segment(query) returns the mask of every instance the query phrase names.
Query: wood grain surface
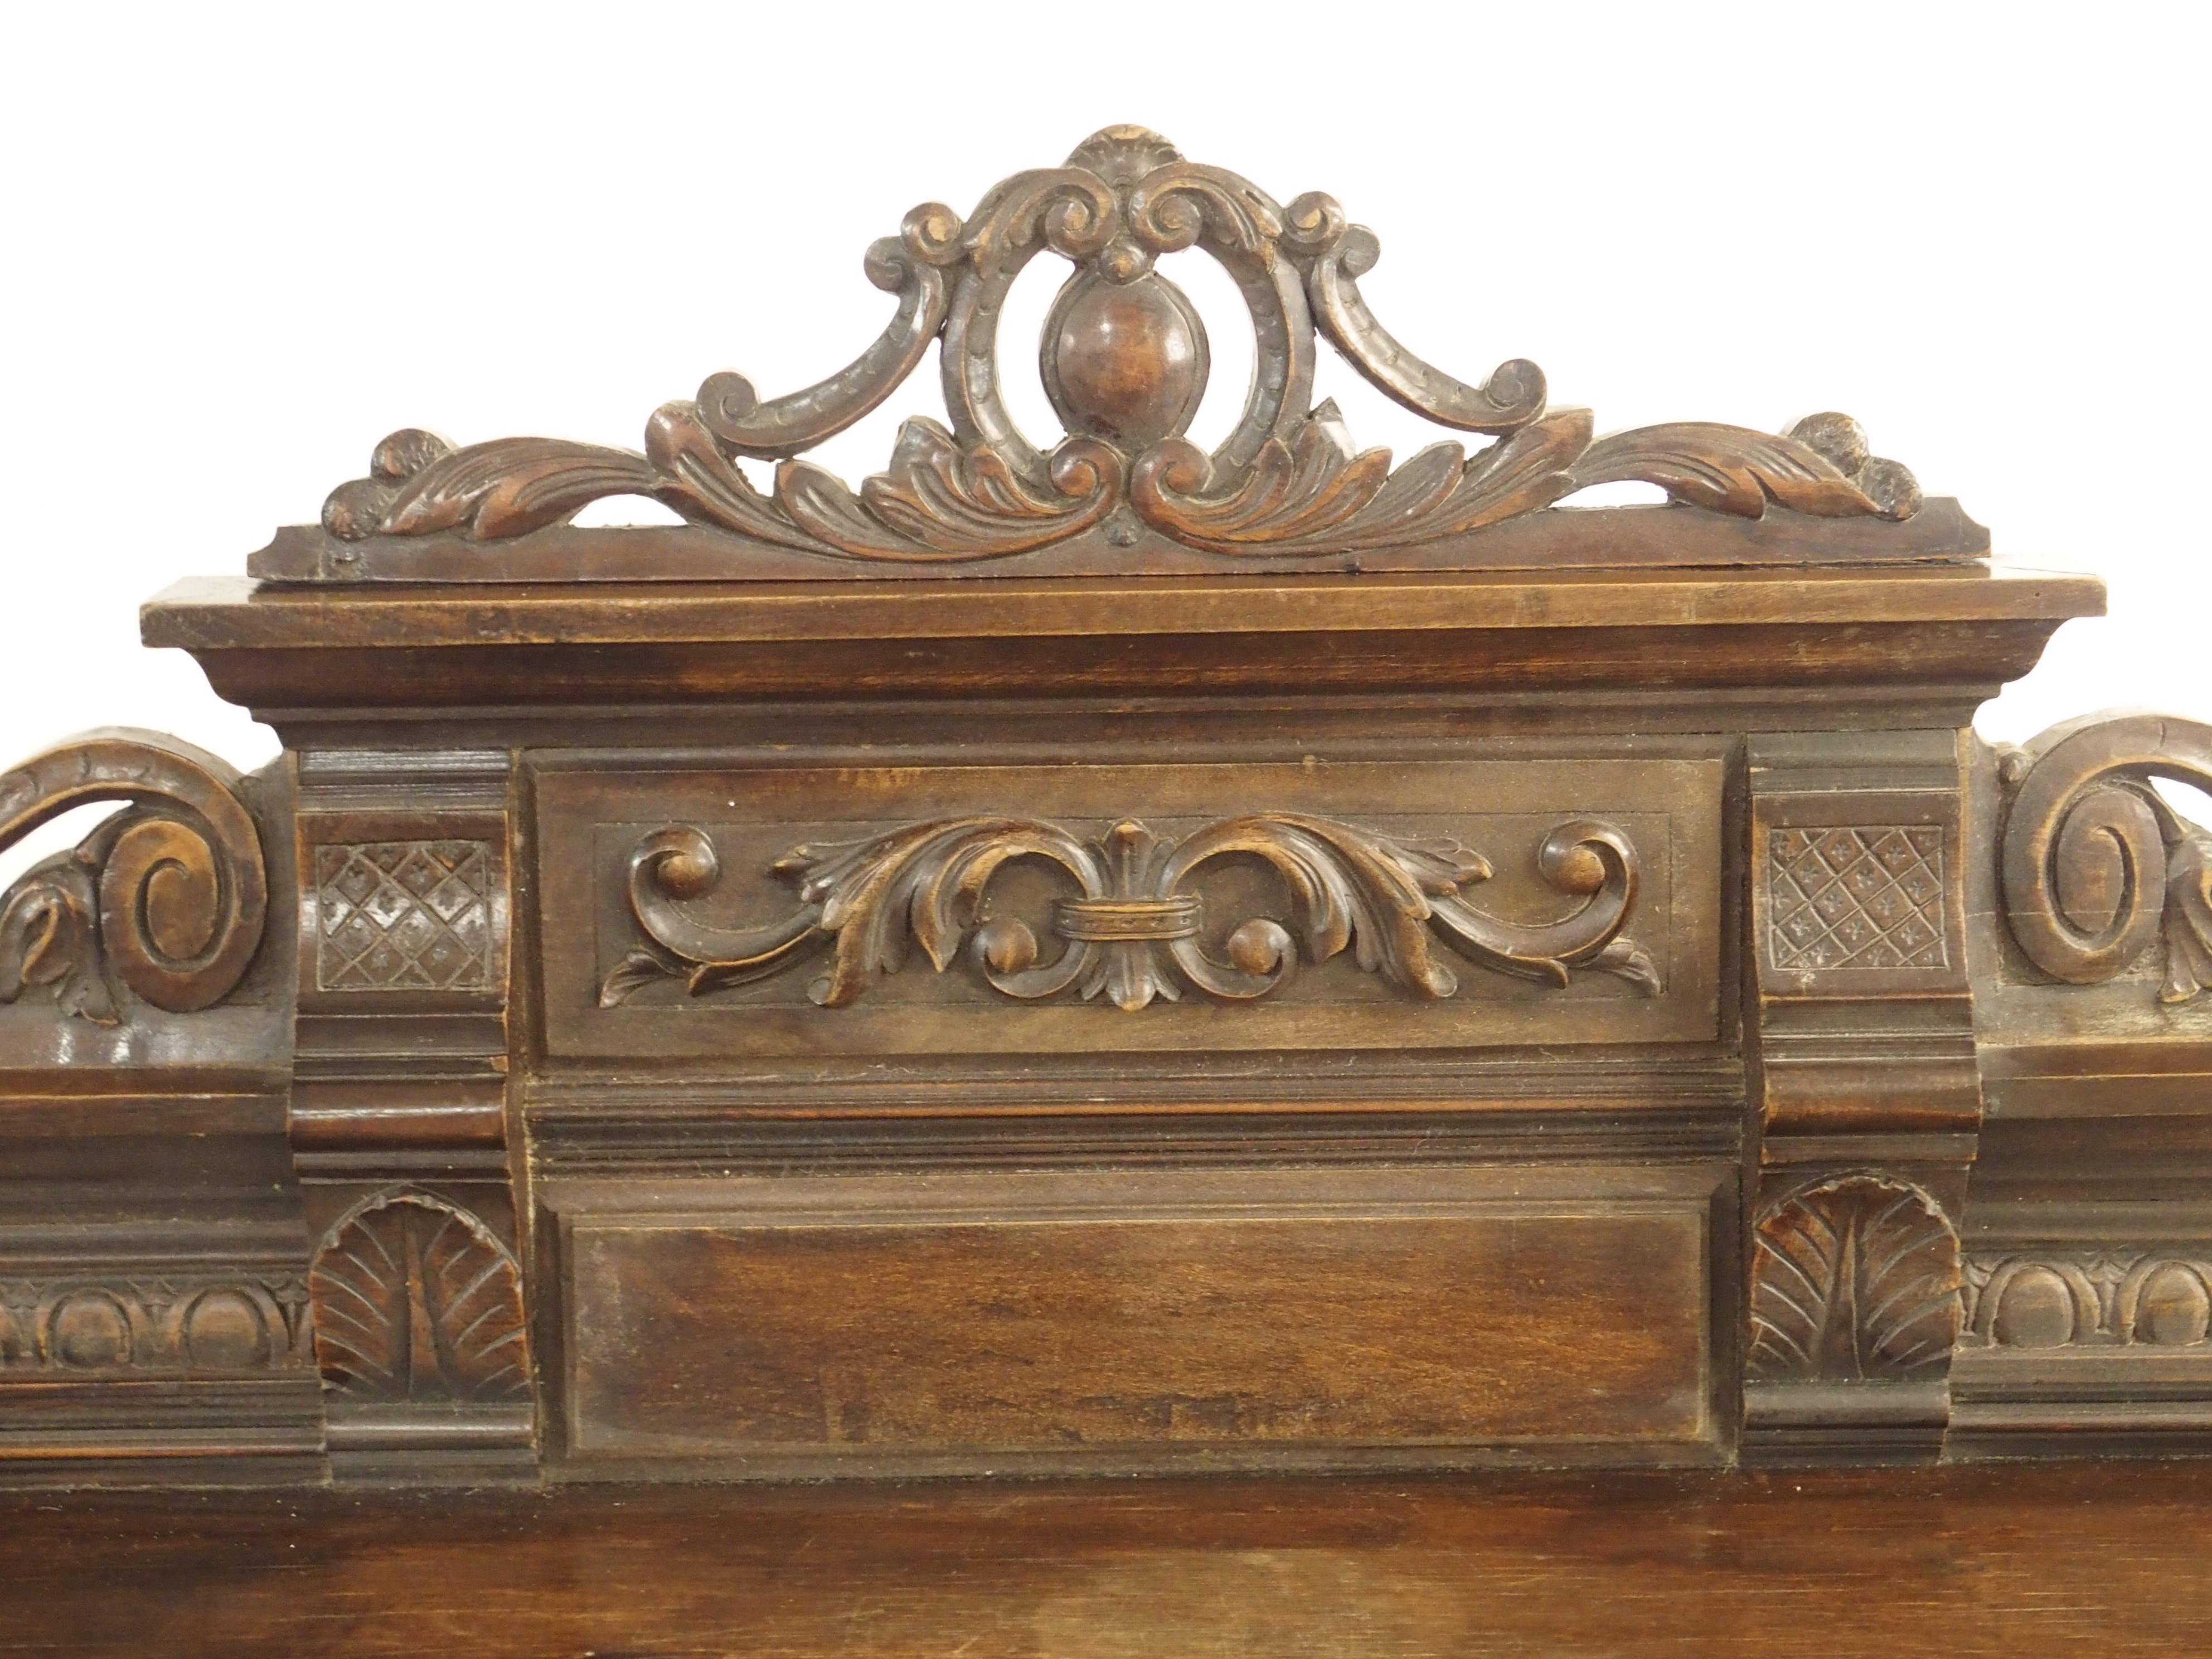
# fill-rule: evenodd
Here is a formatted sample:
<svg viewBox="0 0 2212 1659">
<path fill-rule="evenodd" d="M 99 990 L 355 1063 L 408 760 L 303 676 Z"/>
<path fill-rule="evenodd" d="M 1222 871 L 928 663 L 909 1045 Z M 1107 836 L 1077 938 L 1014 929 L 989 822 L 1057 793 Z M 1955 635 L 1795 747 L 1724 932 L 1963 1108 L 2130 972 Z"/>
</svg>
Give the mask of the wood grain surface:
<svg viewBox="0 0 2212 1659">
<path fill-rule="evenodd" d="M 2212 1463 L 2143 1463 L 1747 1476 L 1626 1474 L 1347 1481 L 1280 1480 L 759 1488 L 575 1488 L 537 1492 L 20 1494 L 0 1497 L 0 1536 L 11 1590 L 0 1654 L 380 1659 L 558 1659 L 745 1655 L 746 1659 L 1448 1659 L 1592 1655 L 1613 1659 L 1705 1659 L 1814 1651 L 1832 1659 L 1930 1650 L 1963 1659 L 2200 1655 L 2212 1648 L 2212 1608 L 2200 1586 L 2212 1535 Z"/>
<path fill-rule="evenodd" d="M 997 1469 L 1270 1468 L 1513 1459 L 1702 1462 L 1723 1455 L 1708 1342 L 1712 1209 L 1721 1170 L 1340 1170 L 689 1182 L 681 1190 L 622 1182 L 547 1194 L 561 1216 L 568 1455 L 580 1469 L 649 1466 L 659 1475 Z"/>
</svg>

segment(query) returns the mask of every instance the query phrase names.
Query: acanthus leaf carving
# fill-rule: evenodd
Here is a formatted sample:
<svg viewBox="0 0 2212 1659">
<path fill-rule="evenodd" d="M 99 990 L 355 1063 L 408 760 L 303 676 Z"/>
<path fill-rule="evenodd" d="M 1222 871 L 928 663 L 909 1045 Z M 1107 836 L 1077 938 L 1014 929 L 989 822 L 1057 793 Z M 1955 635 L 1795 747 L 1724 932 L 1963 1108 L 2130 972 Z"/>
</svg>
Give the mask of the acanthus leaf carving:
<svg viewBox="0 0 2212 1659">
<path fill-rule="evenodd" d="M 1587 411 L 1547 410 L 1546 377 L 1532 362 L 1508 359 L 1479 386 L 1455 379 L 1407 351 L 1376 319 L 1358 287 L 1379 257 L 1379 241 L 1318 191 L 1282 206 L 1237 173 L 1185 161 L 1164 138 L 1139 128 L 1109 128 L 1080 145 L 1062 167 L 1018 173 L 988 191 L 966 222 L 944 204 L 925 203 L 868 252 L 866 274 L 900 301 L 883 334 L 846 368 L 804 391 L 763 401 L 744 375 L 723 371 L 653 417 L 643 453 L 528 437 L 454 448 L 419 430 L 395 434 L 377 448 L 368 477 L 343 485 L 325 502 L 324 526 L 341 546 L 377 537 L 453 536 L 486 542 L 532 534 L 608 495 L 651 495 L 696 523 L 776 548 L 850 560 L 901 562 L 1011 557 L 1085 534 L 1128 507 L 1158 535 L 1205 552 L 1297 556 L 1420 544 L 1548 508 L 1582 488 L 1626 480 L 1656 483 L 1680 504 L 1756 519 L 1773 506 L 1810 515 L 1910 518 L 1921 505 L 1917 486 L 1901 465 L 1870 455 L 1857 423 L 1838 414 L 1815 415 L 1782 435 L 1692 422 L 1593 438 Z M 1178 435 L 1204 388 L 1206 362 L 1195 311 L 1158 266 L 1161 256 L 1197 248 L 1222 264 L 1249 307 L 1258 356 L 1243 414 L 1211 454 Z M 1001 398 L 998 315 L 1016 275 L 1047 251 L 1076 264 L 1044 342 L 1042 369 L 1068 437 L 1043 453 L 1022 435 Z M 1388 451 L 1356 448 L 1332 404 L 1310 407 L 1318 336 L 1389 397 L 1438 424 L 1497 440 L 1470 459 L 1456 444 L 1433 447 L 1393 472 Z M 938 340 L 951 430 L 919 417 L 905 423 L 888 470 L 855 489 L 798 456 L 875 410 L 917 367 Z M 735 465 L 741 457 L 780 462 L 773 493 L 756 489 Z"/>
<path fill-rule="evenodd" d="M 46 988 L 67 1012 L 106 1026 L 122 1019 L 113 981 L 156 1008 L 184 1013 L 210 1006 L 235 988 L 259 946 L 268 901 L 267 876 L 258 824 L 238 793 L 241 781 L 233 769 L 211 754 L 161 734 L 117 729 L 90 732 L 55 747 L 0 777 L 0 848 L 73 807 L 100 801 L 125 801 L 128 808 L 99 824 L 76 848 L 34 866 L 0 900 L 0 1002 L 15 1002 L 30 988 Z"/>
<path fill-rule="evenodd" d="M 1752 1268 L 1749 1378 L 1764 1382 L 1880 1382 L 1941 1376 L 1948 1369 L 1961 1322 L 1961 1277 L 1958 1235 L 1933 1199 L 1917 1187 L 1875 1175 L 1839 1176 L 1788 1196 L 1768 1208 L 1757 1223 Z"/>
<path fill-rule="evenodd" d="M 341 1218 L 325 1237 L 313 1261 L 308 1279 L 317 1365 L 330 1386 L 359 1398 L 390 1401 L 494 1401 L 528 1397 L 530 1382 L 520 1270 L 510 1251 L 478 1218 L 454 1205 L 420 1191 L 401 1189 L 373 1194 Z"/>
<path fill-rule="evenodd" d="M 1454 995 L 1459 981 L 1435 945 L 1493 971 L 1565 988 L 1577 969 L 1617 975 L 1651 996 L 1663 988 L 1652 958 L 1623 933 L 1639 877 L 1634 848 L 1619 829 L 1589 818 L 1562 823 L 1538 848 L 1537 870 L 1553 890 L 1583 901 L 1570 914 L 1546 925 L 1507 921 L 1471 905 L 1462 890 L 1492 876 L 1489 862 L 1453 841 L 1403 842 L 1338 821 L 1299 814 L 1261 813 L 1218 821 L 1176 841 L 1126 819 L 1094 841 L 1048 821 L 991 815 L 923 821 L 858 842 L 799 847 L 775 864 L 775 873 L 795 887 L 800 906 L 780 924 L 738 931 L 698 921 L 684 905 L 714 890 L 721 871 L 711 839 L 696 827 L 675 824 L 643 837 L 629 858 L 627 878 L 631 911 L 649 944 L 628 954 L 601 981 L 600 1006 L 615 1006 L 657 978 L 682 975 L 693 995 L 776 975 L 828 946 L 831 963 L 808 994 L 823 1007 L 848 1006 L 878 975 L 900 972 L 915 945 L 942 972 L 969 951 L 988 984 L 1007 996 L 1032 1001 L 1070 992 L 1133 1011 L 1193 987 L 1224 1001 L 1252 1000 L 1279 988 L 1302 960 L 1319 965 L 1348 951 L 1358 968 L 1426 1000 Z M 1216 955 L 1207 945 L 1199 873 L 1213 860 L 1232 855 L 1260 861 L 1279 881 L 1290 924 L 1261 915 L 1226 930 Z M 1060 946 L 1051 954 L 1030 919 L 987 914 L 986 894 L 997 871 L 1014 859 L 1040 859 L 1060 869 L 1076 892 L 1056 902 L 1044 930 Z"/>
<path fill-rule="evenodd" d="M 2153 787 L 2154 778 L 2212 788 L 2212 726 L 2150 714 L 2091 714 L 2061 725 L 2002 758 L 2001 770 L 2015 788 L 2007 812 L 2000 866 L 2006 915 L 2014 939 L 2038 969 L 2066 983 L 2094 984 L 2119 976 L 2162 940 L 2166 959 L 2158 1000 L 2170 1005 L 2194 1000 L 2212 980 L 2212 835 L 2182 818 Z"/>
</svg>

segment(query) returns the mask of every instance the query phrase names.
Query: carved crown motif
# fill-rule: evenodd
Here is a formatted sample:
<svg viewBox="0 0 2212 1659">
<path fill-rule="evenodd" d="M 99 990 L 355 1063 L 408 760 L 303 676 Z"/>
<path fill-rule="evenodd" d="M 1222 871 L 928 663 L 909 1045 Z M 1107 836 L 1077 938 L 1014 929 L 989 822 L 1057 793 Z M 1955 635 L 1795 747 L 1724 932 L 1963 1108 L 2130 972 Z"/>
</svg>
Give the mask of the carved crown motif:
<svg viewBox="0 0 2212 1659">
<path fill-rule="evenodd" d="M 767 400 L 733 371 L 708 375 L 694 400 L 664 404 L 648 422 L 643 453 L 535 437 L 454 447 L 420 429 L 395 432 L 375 448 L 368 476 L 333 491 L 321 517 L 340 567 L 377 538 L 514 539 L 559 524 L 603 496 L 642 495 L 745 544 L 837 560 L 925 563 L 1000 559 L 1097 532 L 1113 548 L 1150 538 L 1227 557 L 1355 554 L 1443 542 L 1544 508 L 1589 485 L 1632 480 L 1661 485 L 1676 503 L 1753 520 L 1774 506 L 1821 518 L 1911 519 L 1922 506 L 1918 486 L 1903 465 L 1872 455 L 1858 423 L 1838 413 L 1813 415 L 1783 436 L 1709 422 L 1668 423 L 1596 438 L 1588 410 L 1552 408 L 1537 365 L 1513 358 L 1474 385 L 1429 366 L 1382 327 L 1358 286 L 1379 258 L 1379 241 L 1327 194 L 1307 192 L 1284 206 L 1236 173 L 1189 161 L 1158 133 L 1112 126 L 1084 141 L 1060 167 L 1018 173 L 992 189 L 965 219 L 945 204 L 924 203 L 866 254 L 867 276 L 899 301 L 884 332 L 847 368 L 808 388 Z M 1207 386 L 1206 331 L 1189 299 L 1158 266 L 1163 255 L 1199 249 L 1224 267 L 1249 307 L 1257 355 L 1243 410 L 1226 439 L 1209 454 L 1183 435 Z M 1043 451 L 1024 436 L 1004 403 L 999 317 L 1013 282 L 1031 259 L 1049 252 L 1073 264 L 1044 327 L 1038 363 L 1066 436 Z M 1312 406 L 1317 338 L 1325 337 L 1370 384 L 1437 425 L 1493 439 L 1470 457 L 1456 441 L 1437 443 L 1394 470 L 1388 450 L 1358 450 L 1332 401 Z M 905 422 L 887 468 L 856 490 L 800 456 L 878 406 L 917 366 L 937 340 L 949 428 L 921 416 Z M 776 462 L 772 490 L 758 490 L 737 464 L 742 458 Z"/>
</svg>

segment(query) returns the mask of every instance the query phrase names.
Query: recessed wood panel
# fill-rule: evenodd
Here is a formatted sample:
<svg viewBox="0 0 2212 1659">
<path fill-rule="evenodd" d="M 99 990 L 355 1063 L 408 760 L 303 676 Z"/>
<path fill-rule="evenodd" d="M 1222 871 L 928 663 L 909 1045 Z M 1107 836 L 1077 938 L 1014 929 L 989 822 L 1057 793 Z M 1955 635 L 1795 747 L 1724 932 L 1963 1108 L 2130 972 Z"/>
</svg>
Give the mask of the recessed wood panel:
<svg viewBox="0 0 2212 1659">
<path fill-rule="evenodd" d="M 1297 1464 L 1393 1452 L 1461 1462 L 1538 1447 L 1601 1442 L 1607 1458 L 1701 1457 L 1713 1437 L 1709 1243 L 1715 1171 L 1557 1177 L 1478 1170 L 775 1179 L 706 1183 L 696 1192 L 561 1191 L 568 1455 L 581 1465 L 682 1460 L 684 1468 L 777 1474 L 823 1468 L 1153 1467 L 1188 1461 Z"/>
</svg>

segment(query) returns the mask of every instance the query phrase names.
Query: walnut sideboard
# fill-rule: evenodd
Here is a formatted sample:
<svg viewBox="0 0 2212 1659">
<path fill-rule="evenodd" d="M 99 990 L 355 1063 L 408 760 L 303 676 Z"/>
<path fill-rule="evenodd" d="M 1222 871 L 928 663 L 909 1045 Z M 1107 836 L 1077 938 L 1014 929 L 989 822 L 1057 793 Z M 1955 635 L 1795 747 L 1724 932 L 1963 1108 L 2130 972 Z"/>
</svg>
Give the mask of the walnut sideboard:
<svg viewBox="0 0 2212 1659">
<path fill-rule="evenodd" d="M 2212 787 L 2212 727 L 2141 714 L 2092 719 L 1992 750 L 1970 720 L 2066 620 L 2102 610 L 2098 580 L 1994 561 L 1986 532 L 1832 413 L 1772 434 L 1696 422 L 1602 435 L 1522 360 L 1466 384 L 1393 340 L 1359 295 L 1379 244 L 1321 194 L 1287 204 L 1136 128 L 1111 128 L 960 213 L 925 204 L 867 255 L 894 319 L 847 370 L 773 399 L 726 372 L 653 415 L 641 453 L 537 438 L 453 447 L 410 429 L 234 577 L 186 580 L 148 605 L 143 631 L 282 735 L 283 756 L 254 775 L 147 732 L 87 733 L 0 776 L 0 843 L 87 801 L 122 808 L 0 901 L 0 1479 L 20 1484 L 584 1481 L 1945 1461 L 2201 1451 L 2212 1425 L 2212 839 L 2175 815 L 2156 779 Z M 1249 305 L 1257 363 L 1241 418 L 1211 454 L 1183 437 L 1209 380 L 1206 326 L 1169 273 L 1174 254 L 1218 260 Z M 1036 447 L 1003 403 L 1000 302 L 1036 253 L 1071 262 L 1037 360 L 1065 437 Z M 884 472 L 853 489 L 801 455 L 891 395 L 936 344 L 948 422 L 909 420 Z M 1395 466 L 1312 396 L 1321 341 L 1386 394 L 1460 435 Z M 587 503 L 653 497 L 682 525 L 577 527 Z M 1575 507 L 1576 491 L 1634 479 L 1667 505 Z"/>
</svg>

